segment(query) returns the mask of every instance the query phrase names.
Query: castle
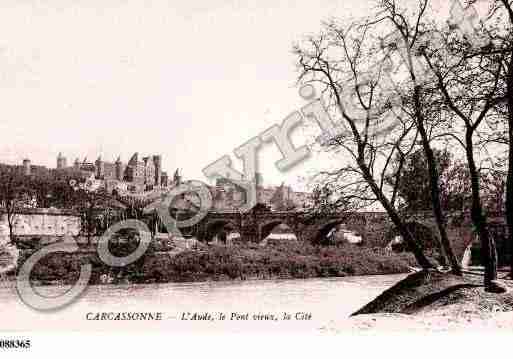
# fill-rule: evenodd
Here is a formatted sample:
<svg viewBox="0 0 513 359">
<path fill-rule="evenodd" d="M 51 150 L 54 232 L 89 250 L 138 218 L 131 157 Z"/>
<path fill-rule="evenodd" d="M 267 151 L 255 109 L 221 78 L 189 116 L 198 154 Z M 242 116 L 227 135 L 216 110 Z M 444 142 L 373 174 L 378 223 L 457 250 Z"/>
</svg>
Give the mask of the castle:
<svg viewBox="0 0 513 359">
<path fill-rule="evenodd" d="M 311 203 L 310 193 L 294 191 L 291 187 L 284 184 L 277 186 L 264 186 L 262 174 L 256 173 L 256 199 L 258 203 L 266 204 L 274 210 L 287 210 L 303 208 Z M 217 180 L 215 186 L 210 187 L 213 198 L 213 207 L 217 210 L 234 210 L 239 208 L 245 201 L 245 196 L 241 189 L 226 179 L 221 178 Z"/>
<path fill-rule="evenodd" d="M 97 158 L 95 162 L 88 162 L 86 157 L 82 162 L 78 158 L 74 161 L 73 166 L 68 167 L 66 158 L 60 152 L 57 158 L 57 171 L 62 171 L 89 174 L 96 180 L 103 181 L 107 189 L 115 187 L 120 184 L 124 184 L 129 190 L 136 191 L 142 191 L 153 190 L 154 188 L 167 187 L 168 183 L 168 175 L 162 168 L 162 155 L 153 155 L 140 158 L 138 152 L 135 152 L 127 163 L 122 162 L 120 156 L 113 162 L 104 161 L 101 155 Z"/>
<path fill-rule="evenodd" d="M 24 159 L 21 166 L 9 166 L 19 173 L 26 176 L 41 177 L 75 177 L 81 179 L 94 181 L 98 184 L 103 184 L 106 189 L 110 191 L 115 188 L 119 188 L 135 192 L 146 191 L 168 186 L 168 175 L 162 168 L 162 155 L 153 155 L 140 158 L 138 152 L 135 152 L 127 163 L 122 162 L 119 156 L 115 162 L 103 161 L 101 154 L 95 162 L 89 162 L 86 157 L 82 162 L 77 158 L 71 166 L 68 165 L 67 158 L 61 153 L 58 154 L 56 162 L 56 168 L 50 169 L 44 166 L 40 166 L 32 165 L 30 159 Z"/>
<path fill-rule="evenodd" d="M 46 177 L 66 179 L 70 177 L 91 182 L 94 188 L 103 188 L 109 192 L 132 193 L 142 196 L 150 195 L 155 190 L 168 190 L 183 182 L 177 170 L 171 180 L 162 168 L 162 155 L 154 155 L 142 157 L 136 151 L 128 162 L 124 163 L 119 156 L 114 162 L 105 161 L 101 155 L 93 163 L 84 158 L 81 162 L 77 157 L 72 165 L 68 165 L 67 158 L 60 152 L 56 160 L 56 168 L 48 168 L 44 166 L 33 165 L 29 159 L 24 159 L 21 165 L 12 166 L 0 164 L 0 167 L 8 167 L 23 175 L 42 178 Z M 296 192 L 291 187 L 284 184 L 280 186 L 263 186 L 263 176 L 259 173 L 255 173 L 257 194 L 257 202 L 265 204 L 276 210 L 286 210 L 303 208 L 311 203 L 311 194 L 307 192 Z M 214 209 L 223 211 L 228 210 L 237 210 L 245 201 L 245 193 L 227 178 L 219 178 L 214 185 L 208 186 L 212 195 Z"/>
<path fill-rule="evenodd" d="M 256 173 L 256 202 L 268 206 L 271 210 L 278 211 L 303 210 L 312 205 L 312 200 L 311 193 L 294 191 L 292 187 L 288 186 L 283 183 L 279 186 L 264 186 L 262 174 Z M 212 196 L 212 209 L 215 211 L 237 211 L 246 203 L 246 195 L 243 189 L 226 178 L 218 178 L 215 184 L 207 186 Z M 182 196 L 183 199 L 194 207 L 199 208 L 201 203 L 199 197 L 194 194 L 194 191 Z M 187 207 L 187 204 L 181 203 L 178 207 L 182 206 Z M 178 182 L 182 178 L 178 175 Z"/>
</svg>

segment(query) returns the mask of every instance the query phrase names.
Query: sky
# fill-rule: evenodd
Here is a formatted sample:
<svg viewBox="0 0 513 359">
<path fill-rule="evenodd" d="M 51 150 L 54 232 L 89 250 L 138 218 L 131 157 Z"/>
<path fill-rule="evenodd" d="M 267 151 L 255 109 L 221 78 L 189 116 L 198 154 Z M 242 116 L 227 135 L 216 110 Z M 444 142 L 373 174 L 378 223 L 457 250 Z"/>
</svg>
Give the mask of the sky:
<svg viewBox="0 0 513 359">
<path fill-rule="evenodd" d="M 323 0 L 315 2 L 303 0 L 261 0 L 257 2 L 228 0 L 199 1 L 59 0 L 46 1 L 2 0 L 0 11 L 0 162 L 21 163 L 23 158 L 30 158 L 32 163 L 55 167 L 57 153 L 62 152 L 71 164 L 77 156 L 94 161 L 101 152 L 104 160 L 114 161 L 119 155 L 126 162 L 136 150 L 142 155 L 160 153 L 163 157 L 163 167 L 171 173 L 178 167 L 185 178 L 206 181 L 202 169 L 224 155 L 230 155 L 236 168 L 242 172 L 242 164 L 233 156 L 233 150 L 306 104 L 298 94 L 292 44 L 306 34 L 319 32 L 321 21 L 330 17 L 349 18 L 367 15 L 375 2 L 364 0 Z M 302 187 L 313 162 L 303 163 L 285 173 L 279 172 L 273 164 L 282 157 L 274 144 L 267 144 L 259 153 L 259 168 L 266 184 L 279 184 L 283 181 Z M 294 133 L 295 146 L 301 146 L 302 137 Z"/>
</svg>

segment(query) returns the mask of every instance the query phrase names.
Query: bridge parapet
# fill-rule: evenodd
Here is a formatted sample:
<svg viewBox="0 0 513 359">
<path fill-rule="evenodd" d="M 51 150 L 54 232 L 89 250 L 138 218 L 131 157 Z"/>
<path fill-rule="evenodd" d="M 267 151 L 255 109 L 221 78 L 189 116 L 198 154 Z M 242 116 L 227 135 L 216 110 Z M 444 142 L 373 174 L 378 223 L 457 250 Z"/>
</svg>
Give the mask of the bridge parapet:
<svg viewBox="0 0 513 359">
<path fill-rule="evenodd" d="M 282 223 L 287 225 L 295 234 L 299 240 L 317 242 L 330 232 L 334 228 L 339 225 L 343 225 L 349 230 L 357 234 L 374 245 L 386 246 L 394 227 L 386 213 L 371 211 L 332 213 L 334 214 L 317 214 L 305 211 L 273 211 L 267 208 L 261 207 L 247 212 L 231 211 L 211 211 L 197 226 L 197 233 L 200 240 L 208 240 L 213 237 L 213 232 L 223 230 L 240 232 L 242 240 L 259 242 L 265 238 L 275 226 Z M 448 214 L 447 226 L 448 234 L 458 256 L 462 256 L 465 249 L 475 237 L 472 231 L 470 215 L 469 211 L 459 211 Z M 416 222 L 428 228 L 437 236 L 438 230 L 431 210 L 414 213 L 405 214 L 403 218 L 409 223 Z M 504 223 L 503 213 L 489 213 L 489 220 L 495 223 Z"/>
<path fill-rule="evenodd" d="M 243 240 L 259 242 L 265 238 L 272 231 L 274 227 L 280 224 L 285 224 L 292 230 L 298 239 L 308 241 L 318 241 L 338 225 L 343 224 L 350 230 L 364 235 L 374 230 L 376 226 L 383 227 L 387 218 L 385 213 L 377 212 L 348 212 L 318 215 L 303 211 L 273 211 L 263 206 L 247 212 L 231 211 L 211 211 L 197 226 L 196 234 L 200 240 L 210 240 L 216 231 L 236 231 L 240 233 Z"/>
</svg>

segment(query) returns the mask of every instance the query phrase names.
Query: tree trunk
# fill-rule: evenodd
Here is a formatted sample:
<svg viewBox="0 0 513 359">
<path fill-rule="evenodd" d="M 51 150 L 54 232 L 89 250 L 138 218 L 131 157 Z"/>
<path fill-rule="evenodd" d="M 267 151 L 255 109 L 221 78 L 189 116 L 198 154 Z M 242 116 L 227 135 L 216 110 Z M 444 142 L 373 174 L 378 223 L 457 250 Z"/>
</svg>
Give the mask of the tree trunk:
<svg viewBox="0 0 513 359">
<path fill-rule="evenodd" d="M 487 220 L 482 207 L 480 196 L 479 174 L 475 162 L 473 152 L 472 131 L 467 130 L 466 141 L 466 155 L 471 179 L 472 197 L 471 216 L 472 220 L 480 239 L 481 245 L 481 256 L 485 270 L 484 279 L 485 288 L 491 288 L 491 281 L 497 279 L 497 256 L 495 242 L 493 238 L 491 237 L 488 229 Z"/>
<path fill-rule="evenodd" d="M 368 168 L 361 159 L 358 164 L 363 174 L 364 178 L 369 185 L 379 201 L 383 206 L 401 236 L 413 253 L 419 265 L 425 270 L 434 268 L 433 264 L 428 259 L 424 254 L 421 247 L 417 243 L 403 221 L 401 219 L 396 210 L 380 189 L 374 180 Z"/>
<path fill-rule="evenodd" d="M 509 152 L 508 157 L 508 168 L 506 190 L 506 211 L 505 215 L 506 219 L 508 236 L 508 240 L 510 251 L 510 276 L 513 280 L 513 50 L 510 57 L 507 79 L 507 95 L 508 117 L 508 148 Z"/>
<path fill-rule="evenodd" d="M 358 149 L 357 163 L 362 173 L 364 179 L 368 184 L 378 200 L 383 206 L 390 218 L 413 253 L 419 265 L 425 270 L 435 268 L 429 260 L 424 254 L 422 248 L 418 245 L 403 221 L 402 220 L 394 207 L 383 193 L 379 186 L 378 186 L 364 160 L 365 156 L 365 146 L 362 142 L 359 134 L 354 122 L 348 119 L 348 123 L 355 138 L 357 143 Z M 328 75 L 330 85 L 334 92 L 336 97 L 337 103 L 343 114 L 344 112 L 340 96 L 332 78 Z"/>
<path fill-rule="evenodd" d="M 507 226 L 509 248 L 510 260 L 510 278 L 513 279 L 513 141 L 512 143 L 513 135 L 513 108 L 510 108 L 510 113 L 508 122 L 509 130 L 509 144 L 508 167 L 506 190 L 506 212 L 505 214 Z"/>
<path fill-rule="evenodd" d="M 92 210 L 89 208 L 87 211 L 87 233 L 87 244 L 90 245 L 91 243 L 92 222 Z"/>
<path fill-rule="evenodd" d="M 435 158 L 433 151 L 430 145 L 428 136 L 424 124 L 424 118 L 421 112 L 420 95 L 420 86 L 415 86 L 414 93 L 415 113 L 416 111 L 417 125 L 422 141 L 423 148 L 428 165 L 428 166 L 431 200 L 432 200 L 432 208 L 433 212 L 439 232 L 442 251 L 441 255 L 442 261 L 441 265 L 445 265 L 445 255 L 449 260 L 453 273 L 457 275 L 462 275 L 461 267 L 453 251 L 447 234 L 444 214 L 443 213 L 440 198 L 439 176 Z"/>
<path fill-rule="evenodd" d="M 491 285 L 491 281 L 497 279 L 497 255 L 495 241 L 491 238 L 486 221 L 486 219 L 483 215 L 479 213 L 479 209 L 475 208 L 473 204 L 471 215 L 478 234 L 480 238 L 481 246 L 481 258 L 485 269 L 484 282 L 485 287 L 489 287 Z"/>
<path fill-rule="evenodd" d="M 14 230 L 13 226 L 14 216 L 16 214 L 11 213 L 9 209 L 7 211 L 7 216 L 9 231 L 9 240 L 11 245 L 13 245 L 15 244 L 14 235 Z"/>
</svg>

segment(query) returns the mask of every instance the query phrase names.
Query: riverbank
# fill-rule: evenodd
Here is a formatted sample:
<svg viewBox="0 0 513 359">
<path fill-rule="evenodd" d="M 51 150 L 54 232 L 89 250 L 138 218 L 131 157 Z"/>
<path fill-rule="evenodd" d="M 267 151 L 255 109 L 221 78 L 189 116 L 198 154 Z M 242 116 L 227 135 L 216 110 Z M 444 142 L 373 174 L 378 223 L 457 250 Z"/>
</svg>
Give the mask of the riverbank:
<svg viewBox="0 0 513 359">
<path fill-rule="evenodd" d="M 335 323 L 323 329 L 329 331 L 361 330 L 396 331 L 426 330 L 433 331 L 460 330 L 513 329 L 513 281 L 507 279 L 505 273 L 500 283 L 507 288 L 507 292 L 498 294 L 486 292 L 482 284 L 482 276 L 477 273 L 471 274 L 467 273 L 462 277 L 436 272 L 419 272 L 408 276 L 391 287 L 354 313 L 349 321 Z"/>
<path fill-rule="evenodd" d="M 469 273 L 459 276 L 448 273 L 441 273 L 437 271 L 422 271 L 410 275 L 385 291 L 372 301 L 357 311 L 353 315 L 384 313 L 419 314 L 438 310 L 454 305 L 459 306 L 463 305 L 474 308 L 474 312 L 490 311 L 494 312 L 499 311 L 505 312 L 513 310 L 513 282 L 509 280 L 500 281 L 501 286 L 505 287 L 505 293 L 492 293 L 484 290 L 482 274 L 477 273 L 473 274 Z"/>
<path fill-rule="evenodd" d="M 42 285 L 51 284 L 72 284 L 78 279 L 81 263 L 92 263 L 92 275 L 89 284 L 144 283 L 190 282 L 260 279 L 300 279 L 408 273 L 415 262 L 412 256 L 406 253 L 398 254 L 382 248 L 368 248 L 347 243 L 331 246 L 318 246 L 295 241 L 270 241 L 264 246 L 252 243 L 241 243 L 228 246 L 220 245 L 199 245 L 191 249 L 185 249 L 179 252 L 163 251 L 152 247 L 141 259 L 125 267 L 119 268 L 108 267 L 100 261 L 96 252 L 86 248 L 74 253 L 57 253 L 49 255 L 36 264 L 32 272 L 31 279 Z M 117 256 L 125 256 L 134 251 L 136 247 L 126 243 L 110 250 Z M 31 251 L 23 251 L 19 264 L 30 257 Z"/>
<path fill-rule="evenodd" d="M 391 274 L 408 273 L 415 262 L 410 254 L 397 254 L 382 248 L 366 248 L 346 243 L 335 246 L 316 246 L 306 243 L 277 241 L 264 246 L 248 243 L 230 247 L 214 246 L 202 251 L 186 251 L 176 256 L 170 266 L 163 268 L 172 281 L 236 280 L 255 279 L 297 279 Z"/>
</svg>

